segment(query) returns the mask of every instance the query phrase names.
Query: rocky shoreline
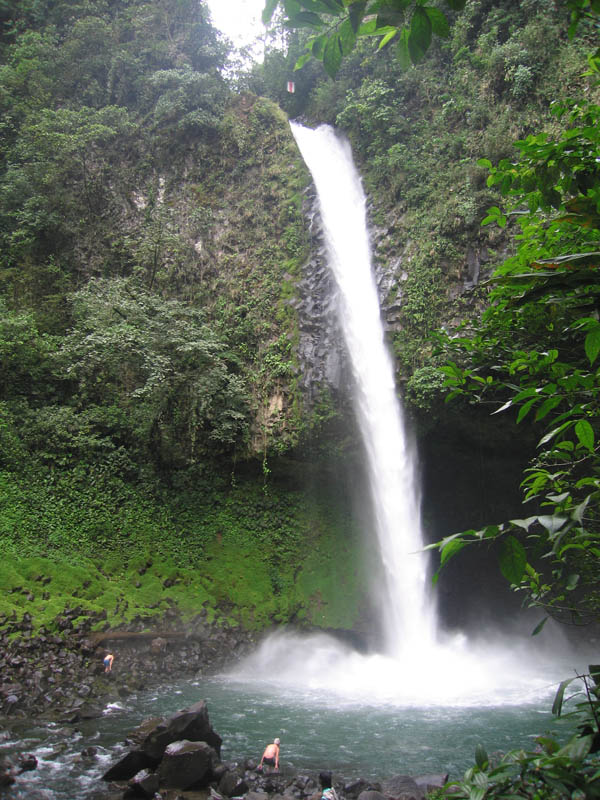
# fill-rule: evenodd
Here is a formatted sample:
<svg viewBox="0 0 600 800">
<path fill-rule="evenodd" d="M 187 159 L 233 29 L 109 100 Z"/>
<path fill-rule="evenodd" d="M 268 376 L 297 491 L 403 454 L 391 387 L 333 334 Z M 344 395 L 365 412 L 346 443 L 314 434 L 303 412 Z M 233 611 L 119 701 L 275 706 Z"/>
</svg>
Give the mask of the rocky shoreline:
<svg viewBox="0 0 600 800">
<path fill-rule="evenodd" d="M 141 621 L 125 630 L 90 631 L 97 620 L 88 615 L 80 624 L 82 609 L 76 607 L 65 609 L 55 622 L 57 630 L 52 632 L 42 628 L 35 630 L 30 615 L 25 614 L 21 620 L 0 619 L 0 715 L 10 719 L 32 717 L 72 722 L 101 715 L 101 707 L 107 703 L 171 678 L 199 675 L 212 673 L 237 660 L 257 644 L 252 634 L 238 628 L 224 627 L 208 622 L 205 614 L 199 614 L 195 620 L 184 624 L 175 611 L 165 615 L 158 630 L 146 631 Z M 102 659 L 107 650 L 116 655 L 111 674 L 105 674 Z"/>
<path fill-rule="evenodd" d="M 32 720 L 71 724 L 100 717 L 106 704 L 147 688 L 182 677 L 214 674 L 256 647 L 255 636 L 238 628 L 228 628 L 209 623 L 204 614 L 184 626 L 176 612 L 163 621 L 159 630 L 145 631 L 141 622 L 127 630 L 90 631 L 94 621 L 89 618 L 78 624 L 81 608 L 67 608 L 57 620 L 57 631 L 35 630 L 27 613 L 21 620 L 0 620 L 0 729 Z M 220 737 L 211 729 L 205 705 L 201 702 L 166 719 L 146 720 L 134 734 L 123 732 L 131 752 L 105 775 L 107 786 L 99 786 L 94 797 L 111 800 L 140 797 L 155 800 L 224 800 L 243 797 L 250 800 L 321 800 L 316 775 L 300 774 L 286 767 L 285 771 L 264 773 L 251 758 L 241 764 L 220 762 Z M 421 800 L 434 790 L 440 791 L 448 776 L 398 776 L 382 783 L 362 780 L 334 783 L 340 800 Z M 35 756 L 24 752 L 10 758 L 0 758 L 0 794 L 9 798 L 18 775 L 37 768 Z M 115 655 L 113 670 L 105 675 L 102 659 L 107 650 Z"/>
<path fill-rule="evenodd" d="M 326 784 L 311 770 L 298 771 L 288 763 L 279 770 L 269 767 L 262 769 L 252 757 L 239 762 L 221 760 L 221 737 L 213 730 L 209 721 L 206 702 L 200 701 L 169 716 L 147 719 L 129 733 L 115 753 L 112 765 L 102 773 L 96 769 L 91 791 L 86 789 L 85 796 L 92 800 L 129 800 L 134 797 L 143 800 L 423 800 L 434 797 L 438 800 L 445 796 L 444 786 L 448 775 L 397 775 L 382 781 L 360 778 L 347 779 L 338 774 Z M 49 796 L 45 790 L 40 795 L 36 787 L 46 785 L 34 776 L 39 767 L 35 754 L 22 751 L 0 759 L 0 797 L 37 798 Z M 79 762 L 85 770 L 98 759 L 98 748 L 88 744 L 80 753 Z M 336 795 L 323 797 L 321 790 L 323 785 L 333 785 Z M 69 793 L 69 800 L 78 800 L 78 795 Z M 69 770 L 67 758 L 62 768 Z M 24 778 L 27 772 L 32 778 Z"/>
</svg>

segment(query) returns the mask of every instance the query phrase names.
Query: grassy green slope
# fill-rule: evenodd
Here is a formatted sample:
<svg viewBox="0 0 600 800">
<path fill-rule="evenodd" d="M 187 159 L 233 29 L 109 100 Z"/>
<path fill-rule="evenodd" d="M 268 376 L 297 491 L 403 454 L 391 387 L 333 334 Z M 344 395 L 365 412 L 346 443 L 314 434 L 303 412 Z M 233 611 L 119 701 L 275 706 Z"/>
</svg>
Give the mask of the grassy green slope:
<svg viewBox="0 0 600 800">
<path fill-rule="evenodd" d="M 322 627 L 349 629 L 359 621 L 366 585 L 359 535 L 343 504 L 331 494 L 309 499 L 306 490 L 248 478 L 229 486 L 202 486 L 195 495 L 164 494 L 160 501 L 110 480 L 95 488 L 75 485 L 64 476 L 56 481 L 20 478 L 4 472 L 0 480 L 0 582 L 5 589 L 0 600 L 0 613 L 18 617 L 30 612 L 36 624 L 53 626 L 55 618 L 66 606 L 82 608 L 82 615 L 106 611 L 109 619 L 94 626 L 126 626 L 134 620 L 156 625 L 164 612 L 175 606 L 185 620 L 202 613 L 210 620 L 256 629 L 290 621 Z"/>
</svg>

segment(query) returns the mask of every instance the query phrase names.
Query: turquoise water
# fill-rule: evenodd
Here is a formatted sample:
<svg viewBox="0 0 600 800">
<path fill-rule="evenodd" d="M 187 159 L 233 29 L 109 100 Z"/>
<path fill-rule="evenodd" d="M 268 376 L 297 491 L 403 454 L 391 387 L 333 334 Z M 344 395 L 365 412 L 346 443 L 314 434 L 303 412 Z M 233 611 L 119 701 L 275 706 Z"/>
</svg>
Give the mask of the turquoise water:
<svg viewBox="0 0 600 800">
<path fill-rule="evenodd" d="M 534 737 L 551 729 L 561 731 L 565 728 L 553 718 L 548 703 L 490 708 L 454 707 L 406 708 L 359 704 L 336 708 L 330 706 L 322 696 L 263 690 L 250 692 L 243 686 L 219 679 L 208 682 L 193 682 L 178 687 L 179 694 L 166 699 L 159 694 L 145 699 L 144 705 L 149 714 L 160 709 L 173 710 L 173 699 L 181 700 L 180 708 L 200 698 L 207 700 L 211 722 L 223 739 L 222 755 L 224 759 L 239 760 L 249 757 L 259 757 L 265 744 L 277 736 L 281 739 L 281 763 L 283 768 L 319 771 L 326 768 L 343 777 L 385 778 L 398 773 L 415 774 L 449 771 L 456 778 L 472 763 L 476 744 L 481 743 L 490 751 L 534 746 Z"/>
<path fill-rule="evenodd" d="M 106 707 L 103 718 L 75 725 L 31 726 L 0 736 L 0 753 L 33 752 L 40 762 L 37 770 L 20 775 L 11 796 L 20 800 L 82 800 L 101 797 L 105 787 L 99 776 L 128 750 L 123 738 L 146 717 L 172 713 L 202 699 L 207 700 L 212 726 L 223 738 L 222 759 L 237 762 L 252 757 L 258 760 L 265 744 L 278 735 L 281 739 L 281 771 L 315 773 L 326 768 L 332 770 L 337 780 L 362 777 L 377 779 L 400 773 L 417 774 L 447 772 L 456 779 L 472 764 L 476 745 L 481 742 L 489 752 L 533 746 L 535 736 L 552 730 L 565 739 L 570 731 L 550 714 L 551 692 L 547 700 L 515 705 L 475 708 L 471 706 L 392 707 L 368 702 L 335 704 L 322 693 L 260 686 L 224 676 L 208 679 L 187 680 L 136 695 Z M 81 755 L 90 746 L 97 750 L 93 757 Z"/>
</svg>

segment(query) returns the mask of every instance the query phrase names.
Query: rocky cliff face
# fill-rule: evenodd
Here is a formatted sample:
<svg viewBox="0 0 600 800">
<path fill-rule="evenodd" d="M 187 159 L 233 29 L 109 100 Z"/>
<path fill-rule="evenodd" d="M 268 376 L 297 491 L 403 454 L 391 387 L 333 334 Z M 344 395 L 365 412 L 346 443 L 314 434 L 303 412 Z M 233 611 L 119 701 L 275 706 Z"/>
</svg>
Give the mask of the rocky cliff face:
<svg viewBox="0 0 600 800">
<path fill-rule="evenodd" d="M 343 341 L 336 314 L 337 292 L 334 279 L 328 267 L 318 203 L 313 186 L 306 193 L 303 209 L 307 221 L 310 240 L 310 254 L 302 269 L 302 277 L 297 286 L 298 299 L 294 303 L 298 318 L 299 335 L 298 350 L 300 373 L 300 385 L 309 403 L 317 399 L 319 393 L 325 386 L 338 394 L 348 387 L 347 366 Z"/>
</svg>

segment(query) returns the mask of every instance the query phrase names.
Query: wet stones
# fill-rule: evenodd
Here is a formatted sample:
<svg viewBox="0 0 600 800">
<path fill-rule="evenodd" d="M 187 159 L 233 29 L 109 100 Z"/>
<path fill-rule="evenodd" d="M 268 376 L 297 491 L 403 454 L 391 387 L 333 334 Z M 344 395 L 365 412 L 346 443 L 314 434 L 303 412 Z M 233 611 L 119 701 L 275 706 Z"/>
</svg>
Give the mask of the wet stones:
<svg viewBox="0 0 600 800">
<path fill-rule="evenodd" d="M 206 787 L 217 775 L 221 742 L 221 737 L 212 729 L 205 702 L 201 701 L 165 719 L 147 721 L 131 736 L 134 741 L 141 741 L 141 745 L 131 751 L 104 774 L 103 778 L 106 782 L 127 780 L 131 781 L 125 796 L 134 796 L 131 792 L 145 792 L 147 787 L 154 788 L 157 781 L 160 786 L 184 789 L 192 787 L 199 788 Z M 231 782 L 235 787 L 241 784 L 240 779 Z"/>
<path fill-rule="evenodd" d="M 157 772 L 160 784 L 168 788 L 202 788 L 208 785 L 212 777 L 213 770 L 219 760 L 214 749 L 204 742 L 195 742 L 187 740 L 182 740 L 171 743 L 167 746 Z"/>
<path fill-rule="evenodd" d="M 219 758 L 222 741 L 220 736 L 213 730 L 209 720 L 207 708 L 204 700 L 199 702 L 167 718 L 156 721 L 154 725 L 148 729 L 148 723 L 142 723 L 147 732 L 142 741 L 141 750 L 158 763 L 161 760 L 168 746 L 173 743 L 179 741 L 206 742 L 215 752 Z M 138 738 L 135 733 L 133 738 Z"/>
<path fill-rule="evenodd" d="M 73 620 L 81 617 L 82 608 L 65 608 L 59 618 L 59 634 L 43 628 L 34 632 L 31 617 L 25 614 L 21 620 L 11 617 L 0 618 L 0 716 L 19 718 L 43 716 L 77 721 L 88 716 L 88 709 L 92 709 L 94 716 L 99 716 L 101 704 L 112 700 L 116 701 L 151 684 L 188 675 L 197 675 L 217 670 L 241 656 L 251 648 L 252 636 L 234 629 L 222 629 L 206 621 L 206 615 L 200 615 L 183 632 L 183 625 L 173 609 L 165 625 L 170 634 L 152 636 L 138 631 L 147 626 L 146 620 L 132 625 L 133 631 L 116 631 L 112 640 L 104 635 L 102 643 L 89 629 L 107 617 L 105 612 L 89 616 L 84 624 L 73 625 Z M 102 659 L 105 647 L 116 655 L 112 673 L 105 674 Z"/>
<path fill-rule="evenodd" d="M 218 792 L 227 797 L 237 797 L 246 794 L 249 790 L 248 784 L 243 776 L 236 770 L 225 771 L 220 780 L 218 786 Z"/>
<path fill-rule="evenodd" d="M 38 761 L 34 754 L 23 754 L 18 757 L 17 762 L 17 766 L 20 773 L 27 771 L 35 770 L 38 765 Z"/>
<path fill-rule="evenodd" d="M 126 798 L 132 797 L 153 798 L 158 792 L 160 786 L 158 776 L 154 773 L 148 770 L 142 770 L 129 781 L 128 788 L 124 793 L 123 797 Z"/>
<path fill-rule="evenodd" d="M 395 800 L 423 800 L 424 796 L 423 792 L 412 777 L 403 775 L 398 775 L 382 783 L 382 791 L 386 796 Z"/>
<path fill-rule="evenodd" d="M 17 775 L 37 769 L 38 761 L 34 754 L 29 753 L 25 754 L 18 754 L 15 760 L 5 757 L 0 758 L 0 789 L 8 787 L 14 784 Z"/>
</svg>

